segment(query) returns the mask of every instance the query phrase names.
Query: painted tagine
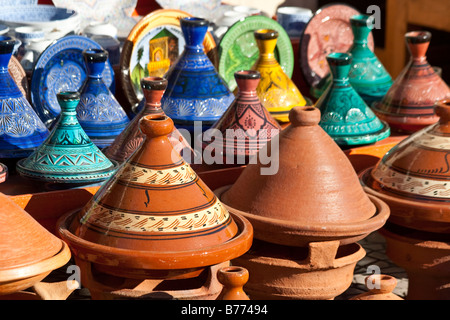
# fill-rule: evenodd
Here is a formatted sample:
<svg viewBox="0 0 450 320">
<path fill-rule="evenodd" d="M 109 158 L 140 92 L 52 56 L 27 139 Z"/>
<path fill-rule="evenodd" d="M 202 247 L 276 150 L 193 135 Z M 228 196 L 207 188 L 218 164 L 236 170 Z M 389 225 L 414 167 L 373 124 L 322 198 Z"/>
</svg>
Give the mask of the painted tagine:
<svg viewBox="0 0 450 320">
<path fill-rule="evenodd" d="M 258 97 L 263 105 L 271 114 L 275 119 L 281 122 L 288 122 L 288 115 L 290 110 L 295 106 L 303 106 L 307 105 L 307 101 L 303 96 L 292 80 L 286 75 L 275 57 L 274 51 L 276 46 L 278 35 L 278 31 L 267 29 L 258 29 L 254 34 L 259 50 L 260 54 L 252 69 L 260 72 L 261 76 L 261 80 L 258 85 L 257 90 Z"/>
<path fill-rule="evenodd" d="M 168 86 L 161 102 L 163 111 L 173 120 L 177 128 L 182 128 L 194 132 L 194 122 L 201 121 L 203 131 L 207 129 L 219 119 L 233 101 L 234 96 L 223 79 L 221 78 L 213 64 L 205 53 L 203 43 L 208 28 L 209 22 L 204 19 L 193 17 L 180 18 L 180 24 L 186 43 L 184 50 L 176 62 L 169 70 L 164 77 L 168 79 Z"/>
<path fill-rule="evenodd" d="M 244 70 L 235 73 L 235 78 L 238 90 L 237 95 L 235 100 L 219 120 L 208 130 L 203 135 L 202 147 L 204 151 L 216 158 L 215 153 L 220 153 L 220 159 L 223 163 L 242 164 L 248 163 L 250 158 L 255 155 L 263 147 L 276 135 L 281 131 L 281 127 L 259 100 L 256 89 L 260 81 L 260 74 L 258 71 Z"/>
<path fill-rule="evenodd" d="M 332 74 L 332 83 L 316 103 L 315 105 L 321 112 L 321 118 L 320 125 L 333 139 L 339 146 L 353 146 L 370 144 L 386 138 L 390 135 L 390 129 L 387 123 L 381 121 L 367 105 L 351 84 L 349 78 L 349 74 L 352 63 L 352 55 L 348 53 L 332 53 L 327 56 L 327 60 Z"/>
<path fill-rule="evenodd" d="M 431 33 L 424 31 L 412 31 L 405 34 L 407 46 L 411 55 L 410 61 L 401 72 L 384 98 L 380 103 L 375 103 L 372 107 L 377 116 L 388 123 L 393 130 L 409 133 L 417 131 L 429 125 L 436 123 L 439 118 L 434 112 L 434 104 L 439 100 L 450 98 L 450 90 L 448 86 L 429 64 L 426 57 L 426 53 L 431 40 Z"/>
<path fill-rule="evenodd" d="M 117 168 L 117 164 L 110 161 L 90 139 L 79 124 L 77 117 L 76 108 L 80 100 L 80 96 L 78 92 L 62 92 L 56 95 L 61 108 L 61 114 L 50 134 L 46 140 L 28 157 L 20 160 L 17 163 L 16 169 L 21 176 L 34 180 L 46 182 L 53 184 L 70 186 L 100 183 L 107 179 L 114 173 Z"/>
<path fill-rule="evenodd" d="M 164 115 L 146 115 L 140 121 L 140 129 L 147 136 L 143 143 L 136 151 L 119 169 L 116 174 L 101 187 L 90 202 L 79 211 L 65 215 L 59 222 L 59 232 L 75 253 L 75 261 L 86 275 L 82 282 L 88 288 L 93 284 L 94 274 L 92 270 L 96 270 L 106 275 L 128 279 L 188 279 L 199 276 L 203 271 L 228 261 L 246 252 L 251 245 L 253 234 L 251 225 L 245 218 L 229 212 L 221 202 L 177 152 L 173 148 L 167 136 L 174 130 L 173 120 Z"/>
<path fill-rule="evenodd" d="M 371 31 L 371 26 L 373 23 L 373 17 L 365 15 L 355 15 L 350 20 L 350 22 L 354 37 L 353 43 L 348 52 L 353 56 L 352 65 L 349 75 L 349 80 L 352 86 L 363 99 L 369 107 L 374 103 L 382 100 L 392 85 L 393 81 L 390 75 L 372 50 L 368 47 L 368 37 Z"/>
<path fill-rule="evenodd" d="M 0 36 L 0 158 L 21 158 L 26 157 L 32 153 L 34 149 L 40 145 L 50 133 L 36 113 L 23 94 L 8 71 L 8 67 L 16 41 L 13 37 Z"/>
<path fill-rule="evenodd" d="M 114 160 L 121 164 L 129 158 L 142 143 L 145 138 L 145 134 L 140 131 L 139 124 L 140 119 L 147 115 L 164 115 L 161 105 L 161 99 L 167 87 L 167 79 L 159 77 L 146 77 L 141 80 L 141 85 L 144 96 L 142 103 L 142 108 L 134 118 L 130 122 L 124 130 L 119 134 L 111 145 L 103 149 L 103 153 L 110 159 Z M 187 162 L 192 163 L 193 151 L 189 144 L 179 131 L 175 128 L 173 132 L 169 134 L 169 138 L 175 150 L 184 156 Z"/>
<path fill-rule="evenodd" d="M 87 76 L 85 81 L 80 90 L 80 102 L 77 108 L 77 114 L 78 120 L 83 129 L 94 144 L 101 148 L 109 146 L 114 140 L 125 128 L 129 124 L 129 119 L 126 113 L 104 82 L 103 79 L 103 73 L 108 56 L 108 51 L 101 49 L 88 49 L 83 51 L 83 55 L 85 60 L 87 71 Z"/>
</svg>

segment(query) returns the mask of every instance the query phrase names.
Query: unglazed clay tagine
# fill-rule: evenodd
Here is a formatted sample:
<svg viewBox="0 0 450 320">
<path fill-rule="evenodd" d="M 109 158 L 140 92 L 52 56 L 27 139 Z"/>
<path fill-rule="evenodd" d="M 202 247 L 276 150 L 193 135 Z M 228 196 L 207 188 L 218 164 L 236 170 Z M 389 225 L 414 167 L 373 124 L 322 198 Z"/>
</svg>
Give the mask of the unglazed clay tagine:
<svg viewBox="0 0 450 320">
<path fill-rule="evenodd" d="M 224 262 L 243 254 L 250 248 L 253 236 L 252 227 L 246 219 L 236 214 L 230 214 L 214 194 L 173 148 L 167 136 L 174 130 L 173 120 L 163 115 L 146 115 L 140 122 L 140 129 L 147 137 L 129 160 L 123 164 L 114 176 L 100 188 L 91 201 L 81 210 L 75 213 L 69 213 L 59 221 L 59 232 L 75 252 L 76 257 L 94 264 L 105 273 L 116 274 L 133 278 L 151 278 L 161 274 L 161 270 L 169 270 L 181 277 L 185 274 L 190 276 L 198 270 L 197 274 L 205 267 Z"/>
<path fill-rule="evenodd" d="M 5 195 L 0 192 L 0 236 L 0 295 L 10 294 L 30 287 L 44 278 L 52 271 L 63 266 L 69 261 L 71 256 L 69 247 L 65 243 L 41 226 L 37 221 Z"/>
<path fill-rule="evenodd" d="M 238 213 L 249 219 L 255 230 L 255 238 L 282 245 L 304 246 L 313 241 L 338 240 L 343 244 L 350 243 L 363 238 L 369 233 L 381 227 L 386 221 L 389 215 L 389 209 L 385 203 L 373 196 L 368 196 L 363 190 L 351 163 L 340 148 L 319 125 L 320 111 L 313 107 L 294 107 L 290 112 L 290 125 L 279 134 L 279 145 L 267 144 L 260 152 L 271 155 L 273 162 L 263 165 L 258 158 L 257 163 L 248 165 L 233 185 L 220 188 L 216 191 L 220 199 L 229 211 Z"/>
<path fill-rule="evenodd" d="M 142 91 L 144 95 L 144 99 L 142 101 L 143 107 L 127 126 L 116 138 L 112 144 L 103 150 L 103 152 L 107 157 L 120 163 L 125 162 L 135 151 L 142 143 L 145 138 L 145 134 L 142 133 L 139 128 L 139 122 L 142 117 L 150 114 L 165 115 L 161 107 L 161 99 L 167 87 L 167 79 L 159 77 L 146 77 L 141 80 Z M 169 135 L 169 139 L 176 151 L 183 155 L 184 152 L 192 154 L 192 150 L 189 144 L 176 128 Z"/>
<path fill-rule="evenodd" d="M 366 191 L 382 199 L 388 204 L 391 209 L 390 221 L 396 224 L 415 229 L 441 233 L 450 233 L 450 179 L 448 155 L 450 151 L 450 101 L 444 100 L 436 103 L 435 112 L 440 120 L 436 123 L 418 131 L 405 139 L 388 151 L 375 167 L 367 169 L 359 175 Z"/>
<path fill-rule="evenodd" d="M 248 163 L 250 157 L 254 155 L 271 140 L 273 136 L 278 134 L 281 130 L 280 126 L 265 107 L 261 103 L 258 97 L 256 89 L 260 81 L 261 76 L 259 71 L 243 70 L 235 73 L 235 77 L 238 88 L 238 92 L 235 100 L 220 119 L 211 127 L 212 130 L 208 131 L 203 134 L 202 148 L 206 151 L 211 152 L 221 152 L 222 157 L 232 159 L 238 162 L 239 157 L 243 158 L 245 163 Z"/>
<path fill-rule="evenodd" d="M 271 114 L 275 119 L 281 122 L 288 122 L 288 115 L 290 110 L 295 106 L 305 106 L 307 102 L 292 80 L 285 73 L 276 59 L 274 53 L 278 36 L 278 31 L 267 29 L 261 29 L 254 32 L 260 54 L 252 69 L 260 72 L 261 78 L 257 88 L 257 94 L 262 104 Z"/>
<path fill-rule="evenodd" d="M 409 62 L 394 82 L 392 86 L 384 98 L 380 103 L 375 103 L 372 108 L 379 118 L 388 122 L 390 126 L 393 130 L 411 133 L 419 130 L 438 121 L 438 118 L 434 112 L 434 104 L 439 100 L 450 98 L 450 90 L 448 86 L 429 64 L 426 58 L 426 53 L 431 40 L 431 33 L 423 31 L 414 31 L 405 34 L 407 46 L 411 55 Z"/>
<path fill-rule="evenodd" d="M 332 74 L 332 82 L 330 86 L 316 103 L 315 105 L 321 112 L 321 118 L 320 125 L 334 140 L 339 146 L 360 145 L 364 145 L 373 143 L 386 138 L 390 135 L 390 129 L 388 125 L 377 117 L 352 86 L 348 75 L 352 65 L 352 55 L 348 53 L 332 53 L 327 56 L 327 60 Z"/>
<path fill-rule="evenodd" d="M 365 278 L 365 284 L 368 290 L 367 292 L 363 293 L 352 298 L 349 300 L 404 300 L 393 292 L 397 285 L 397 280 L 393 277 L 388 275 L 378 274 L 373 274 Z"/>
<path fill-rule="evenodd" d="M 117 163 L 111 162 L 89 138 L 80 125 L 77 119 L 76 108 L 80 100 L 80 96 L 78 92 L 61 92 L 56 96 L 61 107 L 61 114 L 49 136 L 29 157 L 19 160 L 16 167 L 18 172 L 21 176 L 35 180 L 68 185 L 79 184 L 88 184 L 101 182 L 107 179 L 114 173 L 117 168 Z"/>
</svg>

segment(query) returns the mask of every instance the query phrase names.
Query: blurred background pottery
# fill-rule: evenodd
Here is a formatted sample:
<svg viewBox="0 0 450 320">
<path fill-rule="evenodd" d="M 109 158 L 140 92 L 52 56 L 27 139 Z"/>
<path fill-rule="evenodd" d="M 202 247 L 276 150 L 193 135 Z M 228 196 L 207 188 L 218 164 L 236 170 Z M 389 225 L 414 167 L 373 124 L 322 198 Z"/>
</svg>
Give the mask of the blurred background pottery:
<svg viewBox="0 0 450 320">
<path fill-rule="evenodd" d="M 309 21 L 313 15 L 312 10 L 307 8 L 295 7 L 281 6 L 277 8 L 276 15 L 276 20 L 287 32 L 290 38 L 300 38 L 306 25 Z"/>
</svg>

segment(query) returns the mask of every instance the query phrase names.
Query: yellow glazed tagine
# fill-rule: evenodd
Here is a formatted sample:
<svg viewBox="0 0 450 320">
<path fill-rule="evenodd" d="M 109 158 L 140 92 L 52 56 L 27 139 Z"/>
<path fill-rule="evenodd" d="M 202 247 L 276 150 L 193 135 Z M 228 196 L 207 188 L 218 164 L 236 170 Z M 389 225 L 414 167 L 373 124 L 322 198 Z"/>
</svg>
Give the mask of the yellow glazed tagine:
<svg viewBox="0 0 450 320">
<path fill-rule="evenodd" d="M 260 72 L 261 76 L 261 80 L 257 88 L 257 93 L 261 102 L 267 109 L 275 119 L 281 122 L 289 122 L 288 115 L 290 110 L 295 106 L 304 106 L 308 103 L 292 80 L 286 75 L 276 59 L 274 51 L 276 46 L 278 35 L 277 31 L 269 29 L 258 29 L 254 34 L 260 53 L 259 57 L 252 69 Z"/>
</svg>

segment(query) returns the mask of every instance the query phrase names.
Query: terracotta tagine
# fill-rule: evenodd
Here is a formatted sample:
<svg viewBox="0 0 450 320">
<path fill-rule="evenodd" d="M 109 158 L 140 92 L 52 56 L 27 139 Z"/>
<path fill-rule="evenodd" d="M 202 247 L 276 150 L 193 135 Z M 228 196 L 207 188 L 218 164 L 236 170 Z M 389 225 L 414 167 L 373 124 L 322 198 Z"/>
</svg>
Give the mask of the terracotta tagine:
<svg viewBox="0 0 450 320">
<path fill-rule="evenodd" d="M 450 174 L 448 170 L 448 154 L 450 150 L 450 101 L 444 100 L 437 103 L 435 107 L 435 113 L 440 118 L 438 122 L 423 129 L 408 137 L 392 148 L 373 168 L 368 168 L 359 175 L 366 191 L 386 202 L 391 209 L 390 222 L 406 227 L 424 231 L 450 234 Z"/>
<path fill-rule="evenodd" d="M 438 118 L 434 112 L 433 108 L 436 101 L 448 98 L 450 98 L 450 90 L 448 86 L 429 64 L 426 58 L 426 53 L 431 40 L 431 33 L 424 31 L 413 31 L 405 34 L 407 46 L 411 55 L 410 60 L 398 77 L 384 98 L 380 103 L 375 103 L 372 107 L 377 116 L 388 123 L 393 130 L 411 133 L 419 130 L 438 121 Z"/>
<path fill-rule="evenodd" d="M 19 160 L 16 167 L 19 174 L 24 177 L 35 180 L 64 185 L 88 184 L 99 183 L 107 179 L 114 173 L 117 168 L 117 164 L 112 162 L 102 153 L 98 147 L 93 144 L 78 122 L 77 117 L 76 108 L 80 100 L 80 96 L 78 92 L 62 92 L 56 95 L 62 110 L 59 118 L 49 136 L 29 157 Z"/>
<path fill-rule="evenodd" d="M 353 43 L 348 52 L 353 56 L 352 65 L 349 75 L 349 80 L 352 86 L 363 99 L 368 106 L 371 106 L 374 102 L 378 102 L 382 100 L 392 85 L 393 81 L 390 75 L 372 50 L 368 47 L 368 37 L 371 31 L 373 23 L 373 16 L 363 15 L 355 15 L 350 20 L 350 22 L 354 37 Z"/>
<path fill-rule="evenodd" d="M 230 266 L 228 267 L 224 267 L 218 270 L 217 276 L 219 281 L 223 286 L 223 288 L 217 300 L 249 300 L 249 298 L 243 289 L 249 278 L 249 273 L 247 269 L 237 266 Z"/>
<path fill-rule="evenodd" d="M 186 43 L 184 50 L 178 59 L 175 63 L 164 76 L 168 81 L 168 86 L 161 102 L 163 111 L 174 121 L 177 128 L 182 128 L 194 132 L 195 121 L 202 121 L 202 130 L 206 130 L 218 120 L 234 100 L 234 96 L 223 79 L 221 78 L 213 64 L 205 53 L 203 43 L 208 28 L 209 22 L 204 19 L 193 17 L 180 18 L 180 24 Z"/>
<path fill-rule="evenodd" d="M 87 76 L 85 81 L 80 90 L 80 102 L 77 108 L 77 117 L 82 127 L 94 144 L 101 148 L 109 146 L 119 134 L 123 131 L 130 121 L 124 110 L 115 97 L 103 81 L 103 71 L 108 58 L 108 51 L 101 49 L 88 49 L 83 51 L 83 55 L 86 63 Z"/>
<path fill-rule="evenodd" d="M 34 149 L 40 145 L 50 133 L 25 97 L 8 71 L 8 65 L 10 61 L 16 40 L 13 38 L 5 36 L 0 36 L 0 158 L 11 158 L 16 159 L 26 157 L 32 153 Z"/>
<path fill-rule="evenodd" d="M 239 215 L 229 213 L 214 194 L 183 159 L 173 148 L 167 136 L 174 130 L 173 120 L 164 115 L 146 115 L 140 121 L 140 130 L 147 136 L 143 143 L 136 151 L 119 169 L 115 175 L 102 186 L 92 199 L 82 210 L 67 214 L 59 220 L 59 232 L 62 238 L 66 240 L 73 251 L 78 265 L 86 272 L 86 279 L 94 277 L 96 272 L 124 279 L 187 279 L 197 277 L 205 270 L 213 266 L 230 260 L 246 252 L 251 245 L 253 233 L 251 224 Z M 83 285 L 89 288 L 89 282 Z"/>
<path fill-rule="evenodd" d="M 313 241 L 340 240 L 342 244 L 351 243 L 363 238 L 369 233 L 381 227 L 389 217 L 389 209 L 386 204 L 377 198 L 366 194 L 363 190 L 351 163 L 339 147 L 318 124 L 320 120 L 320 110 L 313 107 L 293 107 L 289 117 L 291 124 L 278 135 L 279 143 L 273 143 L 275 138 L 259 152 L 265 155 L 270 154 L 272 161 L 267 163 L 266 159 L 257 158 L 257 162 L 248 165 L 233 185 L 220 188 L 216 192 L 229 211 L 238 213 L 249 219 L 255 230 L 255 238 L 266 241 L 283 245 L 304 246 Z"/>
<path fill-rule="evenodd" d="M 306 106 L 307 102 L 292 80 L 285 74 L 275 57 L 274 51 L 276 46 L 278 35 L 278 31 L 267 29 L 256 30 L 254 34 L 259 49 L 260 55 L 258 59 L 255 63 L 252 69 L 260 72 L 261 76 L 261 80 L 257 88 L 257 93 L 260 100 L 263 105 L 272 115 L 275 119 L 281 122 L 288 122 L 288 118 L 289 110 L 296 106 Z"/>
<path fill-rule="evenodd" d="M 397 285 L 397 280 L 393 277 L 388 275 L 378 274 L 373 274 L 365 278 L 365 283 L 368 291 L 352 298 L 349 300 L 404 300 L 397 295 L 393 293 L 393 291 Z"/>
<path fill-rule="evenodd" d="M 0 192 L 0 257 L 0 296 L 14 293 L 31 287 L 42 280 L 54 270 L 63 266 L 70 260 L 71 256 L 69 248 L 65 243 L 41 226 L 37 221 L 5 195 Z"/>
<path fill-rule="evenodd" d="M 348 76 L 352 65 L 352 55 L 347 53 L 332 53 L 327 56 L 327 60 L 332 74 L 332 83 L 328 89 L 322 95 L 315 105 L 321 112 L 321 117 L 320 125 L 334 140 L 339 146 L 353 146 L 370 144 L 386 138 L 390 135 L 390 127 L 384 122 L 379 120 L 352 86 Z"/>
<path fill-rule="evenodd" d="M 260 73 L 257 71 L 243 70 L 235 73 L 235 77 L 238 89 L 236 99 L 230 106 L 221 118 L 208 130 L 203 135 L 202 147 L 205 153 L 213 155 L 213 158 L 219 157 L 218 161 L 229 164 L 245 164 L 249 162 L 250 157 L 252 157 L 276 135 L 281 131 L 281 127 L 259 100 L 256 89 L 260 81 Z"/>
<path fill-rule="evenodd" d="M 143 107 L 135 117 L 130 122 L 126 128 L 119 134 L 111 145 L 103 149 L 103 153 L 110 159 L 114 160 L 121 164 L 127 160 L 142 143 L 145 138 L 145 134 L 142 133 L 139 128 L 139 121 L 143 116 L 151 114 L 164 115 L 164 113 L 161 107 L 161 99 L 167 87 L 167 79 L 159 77 L 146 77 L 141 80 L 141 85 L 144 96 L 143 103 Z M 187 156 L 191 156 L 190 152 L 192 152 L 190 145 L 177 129 L 176 129 L 168 136 L 175 150 L 183 155 L 188 162 Z"/>
</svg>

